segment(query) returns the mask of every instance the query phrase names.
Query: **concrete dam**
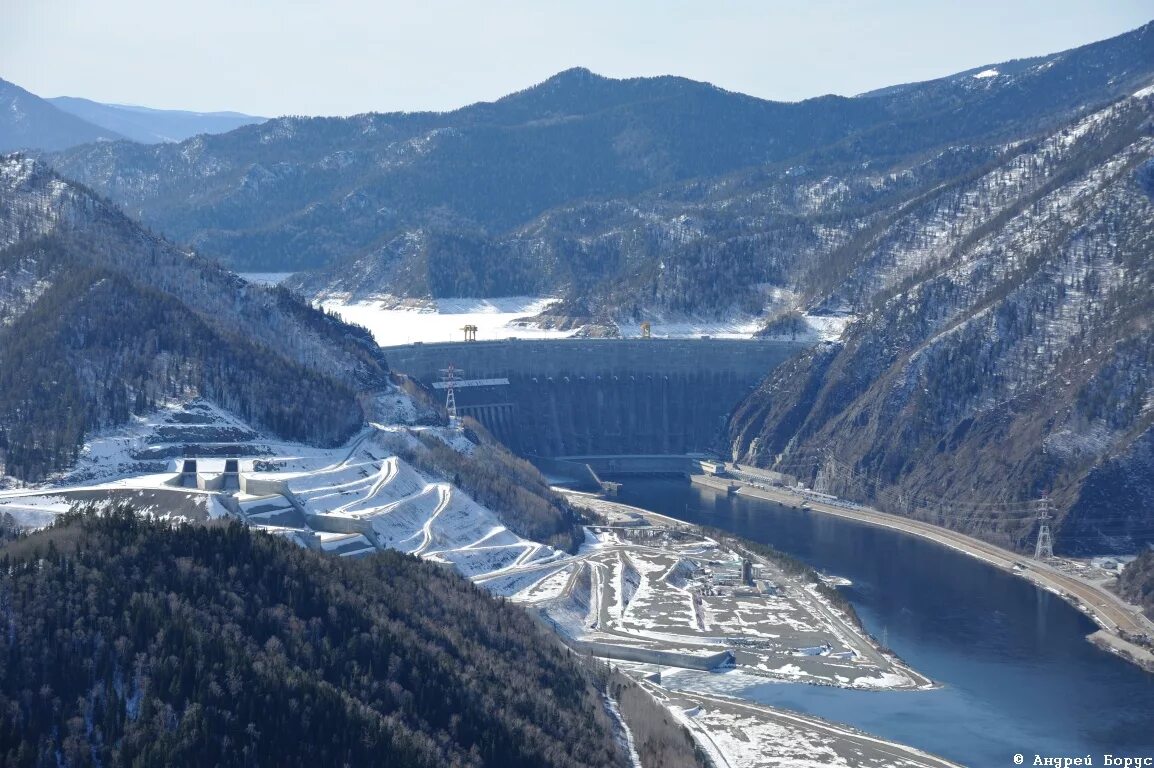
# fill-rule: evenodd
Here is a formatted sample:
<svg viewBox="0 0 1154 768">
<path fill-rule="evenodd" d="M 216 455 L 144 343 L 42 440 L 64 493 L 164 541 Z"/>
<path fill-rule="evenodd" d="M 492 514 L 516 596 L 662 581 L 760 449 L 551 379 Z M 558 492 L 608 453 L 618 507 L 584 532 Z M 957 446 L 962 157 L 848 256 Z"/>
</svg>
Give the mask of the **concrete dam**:
<svg viewBox="0 0 1154 768">
<path fill-rule="evenodd" d="M 618 454 L 682 454 L 714 448 L 731 410 L 773 369 L 808 345 L 783 341 L 700 339 L 586 339 L 514 340 L 407 345 L 384 348 L 390 368 L 431 386 L 440 381 L 442 370 L 454 365 L 462 382 L 454 388 L 458 413 L 475 418 L 518 455 L 542 457 Z"/>
</svg>

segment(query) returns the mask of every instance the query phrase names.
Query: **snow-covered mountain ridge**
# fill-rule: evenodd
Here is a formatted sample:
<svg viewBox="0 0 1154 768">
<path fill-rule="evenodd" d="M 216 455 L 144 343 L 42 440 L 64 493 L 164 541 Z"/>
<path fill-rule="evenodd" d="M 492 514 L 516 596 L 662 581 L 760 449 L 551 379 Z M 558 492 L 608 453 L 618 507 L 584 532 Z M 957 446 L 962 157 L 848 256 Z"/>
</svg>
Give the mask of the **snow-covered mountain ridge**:
<svg viewBox="0 0 1154 768">
<path fill-rule="evenodd" d="M 70 465 L 85 434 L 121 423 L 170 398 L 203 395 L 284 436 L 325 444 L 341 444 L 364 420 L 357 393 L 380 386 L 389 377 L 383 356 L 368 334 L 313 309 L 286 291 L 251 285 L 226 270 L 147 231 L 86 188 L 60 178 L 40 162 L 18 155 L 0 157 L 0 467 L 8 474 L 31 481 Z"/>
<path fill-rule="evenodd" d="M 939 80 L 904 85 L 852 98 L 823 97 L 792 104 L 767 102 L 676 77 L 612 79 L 573 69 L 517 94 L 443 114 L 370 114 L 347 118 L 285 118 L 169 147 L 90 145 L 50 157 L 56 168 L 101 190 L 151 225 L 240 269 L 301 272 L 292 284 L 312 296 L 436 298 L 558 295 L 591 300 L 593 314 L 632 324 L 643 314 L 774 314 L 795 308 L 768 305 L 755 286 L 768 284 L 819 299 L 845 271 L 824 269 L 835 252 L 852 261 L 854 236 L 944 184 L 957 184 L 1005 160 L 1013 148 L 1149 84 L 1154 76 L 1154 24 L 1114 38 L 1030 61 L 996 62 Z"/>
<path fill-rule="evenodd" d="M 792 465 L 802 475 L 821 475 L 835 492 L 869 499 L 888 509 L 954 526 L 1016 547 L 1031 544 L 1036 522 L 1021 506 L 1049 490 L 1061 513 L 1058 544 L 1070 550 L 1132 549 L 1150 539 L 1154 382 L 1154 343 L 1148 318 L 1154 313 L 1154 185 L 1154 89 L 1148 88 L 1031 143 L 1015 146 L 1003 162 L 964 183 L 946 185 L 856 238 L 859 254 L 833 295 L 869 308 L 837 346 L 818 349 L 776 373 L 736 414 L 729 431 L 734 455 L 752 463 Z"/>
</svg>

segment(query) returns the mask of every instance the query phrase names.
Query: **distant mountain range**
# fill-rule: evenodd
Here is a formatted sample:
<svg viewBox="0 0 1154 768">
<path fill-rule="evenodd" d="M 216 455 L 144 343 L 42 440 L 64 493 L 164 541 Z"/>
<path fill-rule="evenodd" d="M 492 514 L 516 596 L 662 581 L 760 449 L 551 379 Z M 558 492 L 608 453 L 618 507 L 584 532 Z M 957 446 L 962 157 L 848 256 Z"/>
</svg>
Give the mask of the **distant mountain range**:
<svg viewBox="0 0 1154 768">
<path fill-rule="evenodd" d="M 108 195 L 146 223 L 240 270 L 321 271 L 298 286 L 306 290 L 441 296 L 517 294 L 566 290 L 603 295 L 622 283 L 654 285 L 667 277 L 658 267 L 669 260 L 690 262 L 674 281 L 693 281 L 694 247 L 740 251 L 748 247 L 748 227 L 729 211 L 715 212 L 697 203 L 703 195 L 718 197 L 736 186 L 793 188 L 864 165 L 880 174 L 952 148 L 980 161 L 998 148 L 1143 87 L 1154 75 L 1151 25 L 1126 35 L 1049 57 L 992 65 L 927 83 L 905 85 L 854 98 L 824 97 L 792 104 L 769 102 L 676 77 L 611 80 L 577 68 L 503 99 L 446 113 L 367 114 L 349 118 L 284 118 L 174 145 L 86 145 L 49 158 L 57 168 Z M 740 282 L 784 280 L 786 267 L 755 247 L 739 260 Z M 662 288 L 654 298 L 660 307 L 714 310 L 717 300 Z M 753 229 L 782 209 L 773 198 L 753 198 L 742 210 Z M 961 169 L 953 161 L 934 173 L 944 178 Z M 701 215 L 704 238 L 695 235 L 694 215 Z M 691 217 L 684 224 L 666 226 L 683 215 Z"/>
<path fill-rule="evenodd" d="M 24 149 L 58 150 L 85 143 L 101 141 L 114 141 L 123 137 L 119 134 L 61 110 L 49 102 L 9 82 L 0 80 L 0 152 Z"/>
<path fill-rule="evenodd" d="M 91 142 L 127 140 L 148 144 L 181 141 L 200 134 L 225 132 L 246 125 L 262 122 L 266 119 L 233 112 L 217 112 L 203 113 L 175 110 L 159 110 L 133 106 L 103 104 L 86 99 L 69 97 L 42 98 L 4 80 L 0 80 L 0 152 L 19 150 L 38 150 L 53 151 Z"/>
<path fill-rule="evenodd" d="M 132 141 L 148 144 L 183 141 L 197 135 L 224 133 L 246 125 L 264 122 L 267 118 L 252 116 L 230 111 L 216 112 L 198 112 L 179 110 L 161 110 L 138 106 L 105 104 L 81 98 L 67 97 L 54 97 L 46 100 L 59 109 L 105 129 L 110 130 Z"/>
</svg>

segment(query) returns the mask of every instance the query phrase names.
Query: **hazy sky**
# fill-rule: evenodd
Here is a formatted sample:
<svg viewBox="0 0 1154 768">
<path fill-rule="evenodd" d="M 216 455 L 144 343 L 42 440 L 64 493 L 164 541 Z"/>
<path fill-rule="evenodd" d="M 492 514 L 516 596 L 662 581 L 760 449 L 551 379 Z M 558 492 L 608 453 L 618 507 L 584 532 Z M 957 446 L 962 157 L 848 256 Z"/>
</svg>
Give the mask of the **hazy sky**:
<svg viewBox="0 0 1154 768">
<path fill-rule="evenodd" d="M 574 65 L 613 77 L 677 74 L 765 98 L 795 100 L 825 93 L 853 94 L 885 85 L 935 77 L 991 62 L 1053 52 L 1118 34 L 1154 19 L 1153 0 L 874 0 L 711 0 L 706 2 L 670 0 L 409 0 L 190 0 L 0 0 L 0 76 L 43 96 L 68 95 L 165 108 L 242 111 L 255 114 L 350 114 L 367 111 L 447 109 L 517 91 Z"/>
</svg>

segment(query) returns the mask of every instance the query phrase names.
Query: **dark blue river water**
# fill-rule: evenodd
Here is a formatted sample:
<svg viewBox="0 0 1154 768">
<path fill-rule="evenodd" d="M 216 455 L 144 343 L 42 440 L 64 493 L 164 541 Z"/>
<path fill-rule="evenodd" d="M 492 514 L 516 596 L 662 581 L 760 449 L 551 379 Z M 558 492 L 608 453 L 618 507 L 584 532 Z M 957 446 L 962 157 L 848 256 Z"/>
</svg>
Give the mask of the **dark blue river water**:
<svg viewBox="0 0 1154 768">
<path fill-rule="evenodd" d="M 1014 753 L 1022 753 L 1028 766 L 1036 756 L 1093 756 L 1093 765 L 1103 765 L 1104 754 L 1154 756 L 1154 676 L 1097 649 L 1083 638 L 1096 629 L 1092 621 L 1060 599 L 1020 579 L 932 542 L 848 521 L 753 499 L 725 496 L 678 479 L 623 479 L 620 501 L 678 518 L 717 527 L 795 555 L 817 568 L 854 581 L 845 591 L 870 632 L 887 642 L 908 663 L 944 686 L 939 690 L 920 692 L 855 691 L 790 683 L 760 684 L 741 693 L 762 702 L 830 719 L 973 766 L 1011 766 Z"/>
</svg>

